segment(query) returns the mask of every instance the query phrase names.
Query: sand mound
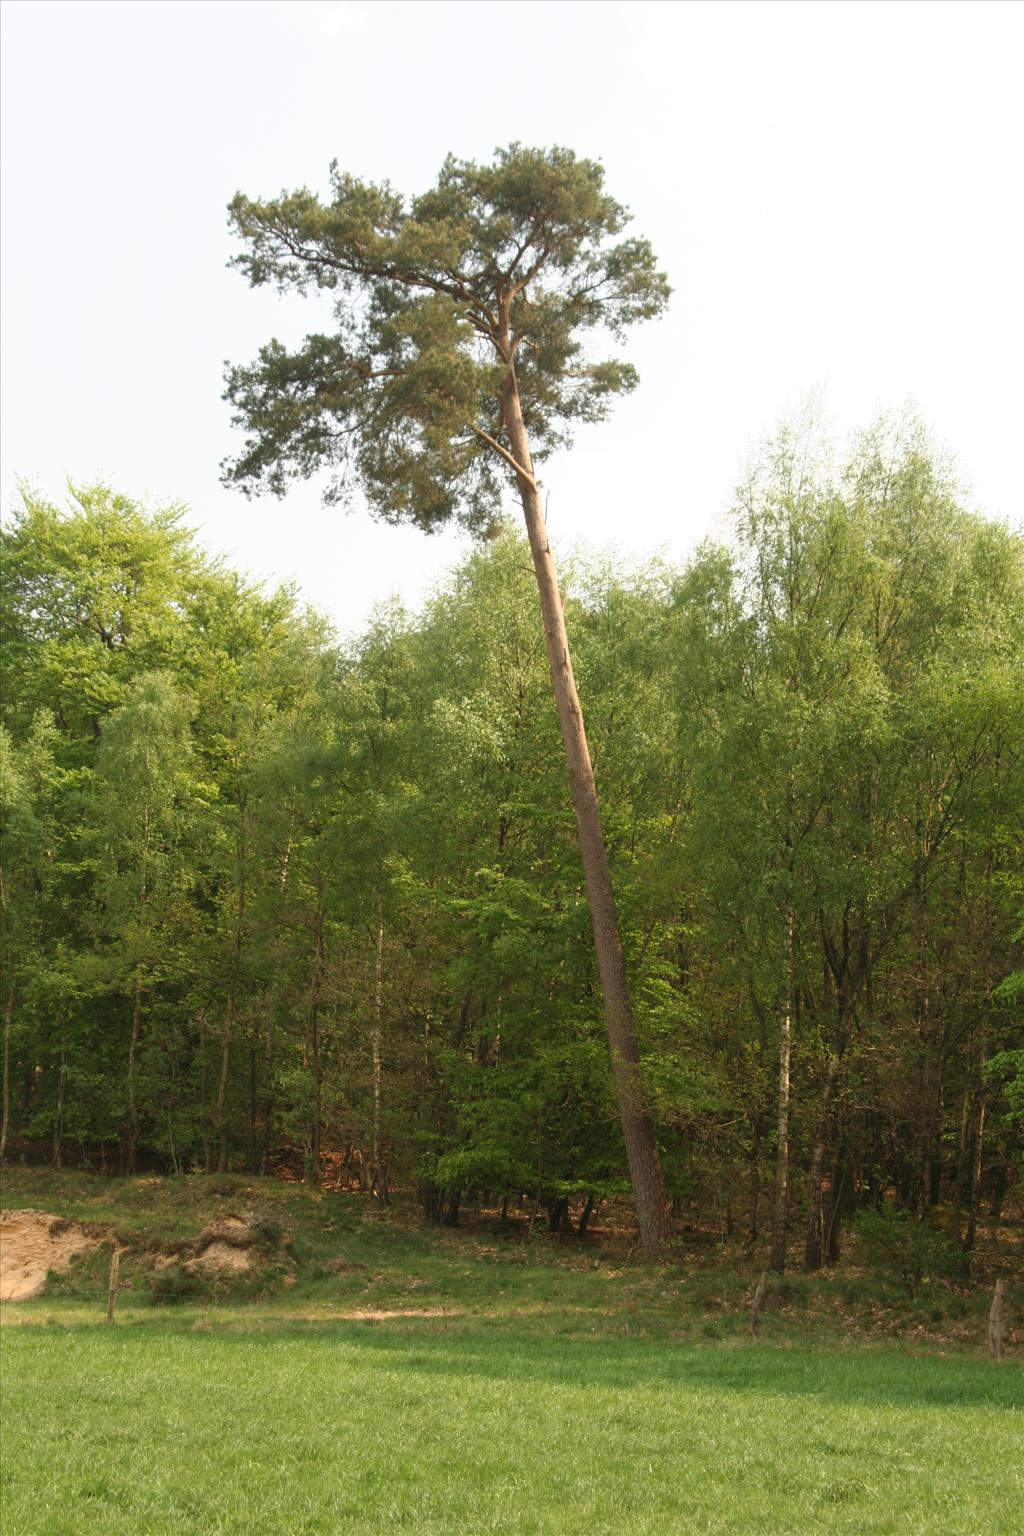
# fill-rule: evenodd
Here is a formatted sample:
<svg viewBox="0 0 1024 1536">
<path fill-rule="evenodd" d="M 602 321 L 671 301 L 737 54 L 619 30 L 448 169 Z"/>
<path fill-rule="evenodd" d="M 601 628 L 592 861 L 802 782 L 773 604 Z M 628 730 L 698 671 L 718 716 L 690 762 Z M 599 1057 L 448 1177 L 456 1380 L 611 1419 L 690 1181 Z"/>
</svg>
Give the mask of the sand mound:
<svg viewBox="0 0 1024 1536">
<path fill-rule="evenodd" d="M 35 1210 L 11 1210 L 0 1212 L 0 1300 L 22 1301 L 37 1296 L 44 1290 L 48 1273 L 66 1271 L 75 1255 L 93 1252 L 102 1242 L 111 1240 L 111 1232 Z M 193 1239 L 154 1256 L 152 1267 L 157 1274 L 179 1265 L 186 1274 L 209 1278 L 243 1274 L 253 1270 L 258 1237 L 247 1220 L 236 1214 L 225 1214 L 200 1231 Z"/>
<path fill-rule="evenodd" d="M 49 1271 L 66 1271 L 74 1256 L 94 1250 L 103 1239 L 87 1232 L 79 1223 L 32 1210 L 0 1211 L 0 1300 L 22 1301 L 37 1296 L 44 1288 Z"/>
<path fill-rule="evenodd" d="M 207 1275 L 246 1272 L 252 1268 L 252 1255 L 250 1251 L 255 1239 L 248 1222 L 236 1215 L 227 1215 L 212 1223 L 199 1234 L 190 1246 L 194 1256 L 183 1266 L 187 1273 L 201 1272 Z"/>
<path fill-rule="evenodd" d="M 208 1274 L 216 1274 L 228 1272 L 238 1273 L 248 1271 L 251 1267 L 251 1256 L 248 1251 L 225 1242 L 213 1242 L 206 1247 L 201 1255 L 184 1266 L 188 1272 L 198 1271 Z"/>
<path fill-rule="evenodd" d="M 220 1218 L 202 1230 L 194 1240 L 192 1247 L 198 1253 L 217 1245 L 231 1247 L 237 1249 L 247 1249 L 256 1240 L 248 1222 L 243 1218 L 231 1213 Z"/>
</svg>

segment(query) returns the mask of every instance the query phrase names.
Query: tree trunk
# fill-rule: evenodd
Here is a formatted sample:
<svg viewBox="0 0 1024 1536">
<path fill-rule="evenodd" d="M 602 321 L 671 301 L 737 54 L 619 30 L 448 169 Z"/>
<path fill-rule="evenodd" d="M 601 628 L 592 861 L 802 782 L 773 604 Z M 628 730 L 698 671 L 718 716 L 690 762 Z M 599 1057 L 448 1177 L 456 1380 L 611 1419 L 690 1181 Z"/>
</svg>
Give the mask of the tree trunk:
<svg viewBox="0 0 1024 1536">
<path fill-rule="evenodd" d="M 197 1021 L 199 1038 L 198 1042 L 200 1070 L 199 1081 L 199 1100 L 202 1110 L 200 1125 L 200 1134 L 203 1146 L 203 1172 L 208 1175 L 212 1172 L 210 1142 L 208 1133 L 206 1108 L 207 1104 L 207 1080 L 206 1023 L 205 1012 L 200 1010 Z"/>
<path fill-rule="evenodd" d="M 254 1175 L 258 1174 L 259 1155 L 258 1148 L 257 1071 L 257 1025 L 254 1025 L 254 1030 L 249 1049 L 249 1164 L 250 1172 Z"/>
<path fill-rule="evenodd" d="M 962 1248 L 968 1267 L 975 1240 L 982 1181 L 984 1136 L 986 1104 L 983 1096 L 978 1106 L 974 1144 L 974 1154 L 971 1163 L 968 1190 L 968 1211 L 966 1231 L 962 1243 Z"/>
<path fill-rule="evenodd" d="M 66 1020 L 62 1017 L 60 1029 L 60 1059 L 57 1102 L 53 1128 L 53 1166 L 59 1171 L 62 1167 L 62 1140 L 65 1103 L 67 1067 Z"/>
<path fill-rule="evenodd" d="M 9 985 L 4 1006 L 2 1046 L 2 1112 L 0 1112 L 0 1166 L 5 1156 L 9 1132 L 10 1114 L 10 1037 L 14 1000 L 14 985 L 12 980 Z"/>
<path fill-rule="evenodd" d="M 316 877 L 317 899 L 314 922 L 314 959 L 307 998 L 307 1025 L 303 1067 L 311 1072 L 313 1084 L 312 1122 L 309 1128 L 307 1176 L 315 1183 L 319 1183 L 322 1130 L 322 1069 L 320 1047 L 319 1006 L 326 965 L 324 930 L 325 910 L 322 873 L 318 861 Z"/>
<path fill-rule="evenodd" d="M 127 1172 L 130 1176 L 135 1174 L 136 1150 L 138 1135 L 138 1120 L 135 1067 L 140 1033 L 141 1011 L 141 981 L 137 974 L 134 982 L 132 1024 L 128 1059 L 127 1078 L 128 1118 Z"/>
<path fill-rule="evenodd" d="M 167 1114 L 167 1122 L 169 1153 L 171 1161 L 172 1173 L 176 1177 L 180 1174 L 181 1170 L 177 1156 L 173 1130 L 172 1108 L 168 1105 Z"/>
<path fill-rule="evenodd" d="M 744 1246 L 744 1253 L 748 1256 L 753 1253 L 759 1234 L 760 1176 L 761 1118 L 758 1113 L 753 1120 L 749 1161 L 749 1183 L 747 1237 Z"/>
<path fill-rule="evenodd" d="M 260 1176 L 266 1176 L 268 1167 L 274 1108 L 274 1069 L 276 1022 L 276 1001 L 272 996 L 268 1013 L 267 1030 L 264 1046 L 264 1089 L 261 1107 L 262 1115 L 257 1171 Z"/>
<path fill-rule="evenodd" d="M 221 1068 L 214 1114 L 214 1122 L 218 1137 L 218 1148 L 217 1173 L 226 1172 L 228 1157 L 228 1139 L 226 1123 L 226 1098 L 229 1076 L 230 1058 L 233 1032 L 235 996 L 233 982 L 228 997 L 222 1040 Z"/>
<path fill-rule="evenodd" d="M 555 1197 L 548 1202 L 548 1231 L 557 1234 L 569 1229 L 568 1197 Z"/>
<path fill-rule="evenodd" d="M 786 1254 L 786 1226 L 788 1210 L 789 1150 L 789 1121 L 791 1078 L 791 1045 L 792 1033 L 791 1000 L 788 995 L 780 1026 L 777 1120 L 777 1143 L 771 1255 L 769 1268 L 778 1273 L 784 1273 Z"/>
<path fill-rule="evenodd" d="M 827 1206 L 827 1219 L 823 1223 L 823 1258 L 829 1266 L 838 1262 L 840 1255 L 840 1235 L 842 1219 L 853 1214 L 856 1207 L 855 1182 L 848 1128 L 845 1123 L 841 1127 L 837 1152 L 832 1168 Z"/>
<path fill-rule="evenodd" d="M 832 1098 L 841 1063 L 839 1052 L 833 1052 L 830 1056 L 822 1097 L 821 1120 L 818 1138 L 814 1147 L 809 1178 L 810 1206 L 805 1247 L 804 1270 L 811 1271 L 821 1268 L 824 1256 L 827 1218 L 823 1198 L 823 1179 L 828 1149 Z"/>
<path fill-rule="evenodd" d="M 235 926 L 222 1041 L 221 1069 L 214 1115 L 214 1123 L 219 1139 L 217 1173 L 226 1172 L 228 1157 L 228 1136 L 226 1118 L 226 1100 L 233 1038 L 242 946 L 242 933 L 246 901 L 245 861 L 246 855 L 244 837 L 240 836 L 238 846 L 239 868 L 239 884 Z"/>
<path fill-rule="evenodd" d="M 382 1042 L 383 1002 L 382 977 L 383 939 L 383 919 L 378 918 L 375 941 L 374 1006 L 374 1020 L 372 1034 L 373 1105 L 372 1138 L 373 1194 L 384 1203 L 388 1202 L 387 1178 L 382 1171 L 381 1152 L 382 1062 L 381 1046 Z"/>
<path fill-rule="evenodd" d="M 669 1204 L 659 1159 L 654 1126 L 643 1085 L 635 1019 L 632 1010 L 607 854 L 601 826 L 595 781 L 570 656 L 561 598 L 514 375 L 511 370 L 502 387 L 503 420 L 518 470 L 517 480 L 538 586 L 555 701 L 565 749 L 591 917 L 616 1092 L 638 1222 L 641 1253 L 651 1259 L 663 1258 L 672 1235 Z"/>
<path fill-rule="evenodd" d="M 445 1226 L 453 1228 L 458 1227 L 462 1192 L 460 1188 L 450 1191 L 447 1205 L 442 1219 Z"/>
</svg>

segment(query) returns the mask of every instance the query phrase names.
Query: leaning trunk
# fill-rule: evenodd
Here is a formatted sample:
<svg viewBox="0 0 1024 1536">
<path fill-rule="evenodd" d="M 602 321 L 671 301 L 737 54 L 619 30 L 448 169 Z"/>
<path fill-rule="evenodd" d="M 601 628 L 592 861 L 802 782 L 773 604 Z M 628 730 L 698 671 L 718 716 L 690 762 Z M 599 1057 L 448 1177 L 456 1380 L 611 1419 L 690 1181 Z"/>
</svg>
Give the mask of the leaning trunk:
<svg viewBox="0 0 1024 1536">
<path fill-rule="evenodd" d="M 513 456 L 521 471 L 517 478 L 540 597 L 554 695 L 564 743 L 592 923 L 615 1086 L 637 1216 L 641 1251 L 650 1259 L 663 1256 L 672 1234 L 669 1205 L 659 1159 L 654 1126 L 643 1085 L 636 1025 L 631 1005 L 606 848 L 601 827 L 596 788 L 571 661 L 561 599 L 514 375 L 510 374 L 502 390 L 503 417 Z"/>
</svg>

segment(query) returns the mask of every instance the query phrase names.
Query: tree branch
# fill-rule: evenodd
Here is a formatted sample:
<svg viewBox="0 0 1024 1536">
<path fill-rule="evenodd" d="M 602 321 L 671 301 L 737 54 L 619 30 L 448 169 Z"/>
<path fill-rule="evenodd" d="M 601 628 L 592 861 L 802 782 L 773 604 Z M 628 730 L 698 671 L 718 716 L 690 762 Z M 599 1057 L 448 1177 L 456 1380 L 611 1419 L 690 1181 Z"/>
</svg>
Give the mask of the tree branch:
<svg viewBox="0 0 1024 1536">
<path fill-rule="evenodd" d="M 513 470 L 516 474 L 536 491 L 537 483 L 533 475 L 523 468 L 509 451 L 487 432 L 478 426 L 471 424 L 471 431 L 495 451 Z"/>
</svg>

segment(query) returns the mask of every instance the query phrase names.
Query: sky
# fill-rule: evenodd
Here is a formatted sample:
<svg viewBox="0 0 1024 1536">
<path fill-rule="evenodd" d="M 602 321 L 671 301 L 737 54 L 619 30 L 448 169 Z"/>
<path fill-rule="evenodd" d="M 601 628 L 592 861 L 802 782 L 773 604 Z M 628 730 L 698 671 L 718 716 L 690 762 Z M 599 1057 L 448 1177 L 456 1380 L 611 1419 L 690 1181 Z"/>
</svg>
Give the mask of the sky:
<svg viewBox="0 0 1024 1536">
<path fill-rule="evenodd" d="M 1019 520 L 1024 328 L 1024 112 L 1019 82 L 1024 7 L 1001 0 L 700 1 L 586 0 L 505 2 L 162 0 L 7 0 L 3 6 L 2 263 L 4 336 L 0 508 L 15 506 L 21 481 L 57 501 L 68 483 L 101 480 L 152 504 L 184 503 L 203 544 L 264 582 L 292 581 L 346 633 L 393 593 L 414 607 L 469 546 L 465 536 L 375 525 L 365 512 L 323 508 L 314 483 L 256 502 L 219 485 L 219 463 L 241 446 L 221 397 L 224 361 L 246 362 L 272 334 L 292 342 L 322 319 L 298 301 L 251 289 L 226 264 L 233 250 L 224 208 L 236 189 L 264 197 L 303 185 L 326 192 L 328 163 L 413 194 L 430 186 L 446 154 L 487 161 L 498 144 L 563 145 L 605 164 L 607 189 L 633 211 L 632 232 L 648 237 L 675 290 L 667 317 L 636 329 L 624 352 L 640 369 L 640 389 L 543 469 L 554 549 L 613 546 L 631 562 L 659 550 L 678 560 L 720 526 L 745 467 L 765 436 L 813 400 L 840 443 L 883 411 L 913 407 L 954 460 L 974 508 Z"/>
</svg>

